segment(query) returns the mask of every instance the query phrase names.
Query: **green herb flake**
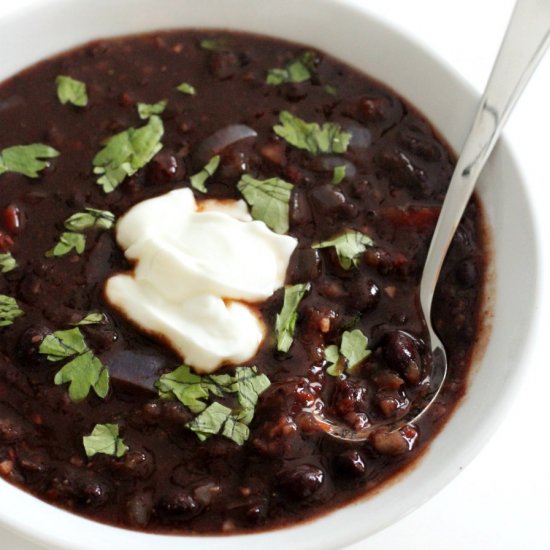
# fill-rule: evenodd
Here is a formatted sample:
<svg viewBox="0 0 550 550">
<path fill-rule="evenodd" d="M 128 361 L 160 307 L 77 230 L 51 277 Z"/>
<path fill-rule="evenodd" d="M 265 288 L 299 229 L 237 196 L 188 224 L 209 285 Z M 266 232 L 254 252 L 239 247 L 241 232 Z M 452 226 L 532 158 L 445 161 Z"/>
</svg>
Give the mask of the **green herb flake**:
<svg viewBox="0 0 550 550">
<path fill-rule="evenodd" d="M 75 326 L 83 326 L 99 324 L 104 324 L 107 320 L 106 315 L 100 312 L 91 312 L 73 325 Z"/>
<path fill-rule="evenodd" d="M 162 148 L 161 140 L 164 134 L 164 128 L 162 120 L 156 115 L 152 115 L 145 126 L 138 128 L 130 128 L 111 137 L 93 159 L 94 173 L 100 176 L 97 181 L 106 194 L 114 191 L 127 176 L 131 176 L 148 163 Z"/>
<path fill-rule="evenodd" d="M 120 458 L 129 450 L 123 440 L 119 435 L 119 426 L 115 424 L 96 424 L 91 434 L 83 437 L 83 445 L 87 456 L 92 457 L 96 454 L 104 454 Z"/>
<path fill-rule="evenodd" d="M 332 183 L 336 185 L 340 183 L 345 179 L 346 175 L 346 165 L 342 165 L 334 167 L 333 174 Z"/>
<path fill-rule="evenodd" d="M 85 211 L 78 212 L 70 216 L 64 223 L 66 229 L 75 232 L 82 232 L 94 228 L 108 230 L 112 228 L 116 219 L 114 214 L 109 211 L 90 208 L 85 208 Z"/>
<path fill-rule="evenodd" d="M 189 95 L 196 95 L 196 90 L 194 86 L 189 83 L 185 82 L 182 82 L 182 83 L 178 85 L 176 89 L 180 92 Z"/>
<path fill-rule="evenodd" d="M 235 380 L 230 389 L 236 393 L 238 402 L 241 410 L 237 413 L 237 417 L 240 422 L 246 425 L 250 424 L 253 418 L 255 409 L 259 396 L 269 387 L 271 383 L 266 375 L 258 373 L 257 367 L 237 367 L 235 375 Z"/>
<path fill-rule="evenodd" d="M 351 134 L 342 130 L 338 124 L 328 122 L 320 126 L 317 122 L 309 123 L 287 111 L 282 111 L 279 116 L 280 124 L 274 126 L 273 130 L 276 134 L 284 139 L 290 144 L 300 149 L 306 150 L 315 155 L 322 153 L 344 153 L 347 149 L 351 139 Z"/>
<path fill-rule="evenodd" d="M 221 433 L 223 436 L 233 441 L 238 445 L 242 445 L 249 439 L 250 431 L 247 425 L 233 416 L 234 415 L 230 415 L 226 420 L 223 426 L 223 430 Z"/>
<path fill-rule="evenodd" d="M 351 331 L 345 331 L 342 336 L 340 348 L 341 353 L 347 361 L 347 367 L 348 371 L 353 369 L 364 359 L 369 356 L 371 352 L 367 349 L 368 345 L 368 338 L 358 329 Z"/>
<path fill-rule="evenodd" d="M 269 85 L 278 85 L 289 82 L 296 83 L 304 82 L 310 79 L 315 68 L 315 52 L 307 51 L 291 62 L 284 68 L 275 68 L 268 71 L 266 82 Z"/>
<path fill-rule="evenodd" d="M 338 376 L 342 374 L 344 370 L 344 365 L 341 359 L 339 351 L 338 346 L 334 345 L 329 345 L 324 351 L 325 359 L 328 365 L 326 371 L 328 375 L 334 376 Z"/>
<path fill-rule="evenodd" d="M 267 226 L 277 233 L 282 234 L 286 234 L 289 229 L 289 206 L 293 185 L 281 179 L 276 177 L 264 180 L 259 180 L 245 174 L 241 178 L 237 186 L 246 201 L 251 207 L 251 214 L 254 219 L 263 221 Z"/>
<path fill-rule="evenodd" d="M 2 294 L 0 294 L 0 327 L 10 326 L 16 319 L 24 313 L 22 309 L 20 309 L 17 302 L 13 297 Z"/>
<path fill-rule="evenodd" d="M 13 270 L 17 267 L 17 263 L 15 259 L 10 252 L 5 253 L 0 253 L 0 273 L 7 273 Z"/>
<path fill-rule="evenodd" d="M 207 406 L 203 400 L 207 399 L 209 395 L 208 385 L 204 384 L 203 377 L 192 372 L 189 366 L 185 365 L 181 365 L 172 372 L 162 375 L 155 385 L 161 398 L 166 399 L 177 399 L 194 413 L 201 413 Z"/>
<path fill-rule="evenodd" d="M 230 416 L 232 412 L 231 409 L 217 402 L 214 402 L 192 420 L 185 425 L 195 433 L 201 441 L 205 441 L 209 436 L 220 433 L 226 421 Z"/>
<path fill-rule="evenodd" d="M 324 91 L 328 94 L 332 96 L 337 96 L 338 91 L 336 87 L 335 86 L 330 84 L 327 84 L 323 86 Z"/>
<path fill-rule="evenodd" d="M 359 260 L 362 253 L 366 250 L 367 246 L 372 246 L 374 243 L 372 239 L 366 235 L 360 232 L 352 230 L 347 230 L 346 232 L 330 240 L 314 244 L 313 247 L 318 249 L 322 248 L 335 247 L 340 264 L 344 269 L 348 270 L 359 265 Z"/>
<path fill-rule="evenodd" d="M 59 101 L 63 104 L 69 103 L 75 106 L 84 107 L 88 104 L 88 99 L 86 85 L 84 82 L 74 79 L 68 76 L 60 75 L 56 78 L 57 94 Z"/>
<path fill-rule="evenodd" d="M 87 346 L 83 335 L 78 327 L 72 329 L 57 331 L 45 337 L 39 347 L 39 352 L 47 356 L 48 360 L 54 362 L 70 358 L 72 359 L 60 369 L 55 376 L 54 381 L 57 386 L 66 383 L 70 383 L 68 391 L 71 400 L 77 402 L 87 397 L 92 388 L 99 397 L 103 398 L 107 395 L 109 387 L 109 372 L 102 363 Z"/>
<path fill-rule="evenodd" d="M 83 234 L 72 232 L 63 232 L 59 238 L 58 243 L 53 248 L 46 252 L 46 257 L 60 257 L 68 254 L 74 250 L 77 254 L 81 254 L 84 252 L 86 243 L 86 238 Z"/>
<path fill-rule="evenodd" d="M 336 345 L 330 345 L 325 348 L 325 359 L 327 363 L 326 373 L 333 376 L 338 376 L 344 373 L 344 359 L 347 372 L 351 371 L 365 359 L 369 356 L 372 351 L 368 349 L 368 338 L 358 329 L 354 329 L 356 330 L 343 332 L 341 340 L 340 347 Z"/>
<path fill-rule="evenodd" d="M 12 172 L 21 174 L 31 178 L 37 178 L 40 171 L 48 167 L 50 163 L 46 159 L 54 158 L 59 156 L 59 152 L 55 149 L 47 145 L 39 143 L 25 145 L 20 145 L 9 147 L 0 151 L 0 175 L 6 172 Z"/>
<path fill-rule="evenodd" d="M 163 113 L 168 103 L 168 100 L 162 100 L 153 104 L 141 103 L 141 102 L 137 104 L 138 115 L 142 120 L 146 120 L 150 118 L 154 115 L 159 115 Z"/>
<path fill-rule="evenodd" d="M 202 193 L 206 193 L 207 191 L 205 184 L 206 180 L 213 175 L 216 171 L 220 163 L 220 155 L 214 155 L 208 162 L 199 172 L 191 176 L 190 179 L 191 186 Z"/>
<path fill-rule="evenodd" d="M 281 311 L 276 318 L 276 325 L 275 329 L 277 338 L 277 347 L 278 351 L 287 352 L 290 348 L 293 342 L 293 338 L 297 316 L 297 310 L 299 305 L 305 294 L 311 289 L 311 283 L 304 283 L 286 287 L 285 286 L 283 306 Z"/>
<path fill-rule="evenodd" d="M 199 42 L 200 47 L 205 50 L 214 51 L 224 49 L 227 45 L 227 40 L 222 37 L 215 37 L 211 38 L 203 39 Z"/>
</svg>

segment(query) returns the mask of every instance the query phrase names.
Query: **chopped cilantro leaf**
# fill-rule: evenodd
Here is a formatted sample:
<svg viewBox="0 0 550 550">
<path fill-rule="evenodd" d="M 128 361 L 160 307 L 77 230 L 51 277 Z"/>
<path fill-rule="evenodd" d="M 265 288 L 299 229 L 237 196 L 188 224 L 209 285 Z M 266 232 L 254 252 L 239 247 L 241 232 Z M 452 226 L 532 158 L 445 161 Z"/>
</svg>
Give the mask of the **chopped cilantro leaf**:
<svg viewBox="0 0 550 550">
<path fill-rule="evenodd" d="M 328 94 L 334 96 L 338 95 L 337 94 L 337 89 L 335 86 L 328 84 L 327 84 L 323 86 L 324 91 Z"/>
<path fill-rule="evenodd" d="M 284 68 L 275 68 L 268 71 L 266 82 L 269 85 L 279 85 L 287 82 L 300 83 L 309 80 L 315 67 L 315 55 L 312 51 L 307 51 L 291 62 Z"/>
<path fill-rule="evenodd" d="M 38 178 L 38 172 L 48 167 L 50 163 L 43 159 L 55 158 L 59 156 L 59 152 L 53 148 L 44 144 L 36 143 L 28 145 L 20 145 L 9 147 L 0 151 L 0 175 L 6 172 L 13 172 L 21 174 L 31 178 Z"/>
<path fill-rule="evenodd" d="M 116 218 L 114 214 L 109 211 L 90 208 L 85 208 L 85 211 L 75 213 L 68 218 L 64 223 L 67 230 L 76 232 L 80 232 L 94 228 L 109 230 L 114 224 Z"/>
<path fill-rule="evenodd" d="M 227 41 L 225 38 L 217 37 L 212 37 L 214 38 L 209 38 L 201 40 L 199 44 L 202 49 L 213 51 L 222 49 L 227 46 Z"/>
<path fill-rule="evenodd" d="M 76 326 L 83 326 L 97 324 L 104 324 L 107 320 L 106 315 L 100 312 L 91 312 L 76 323 L 73 324 Z"/>
<path fill-rule="evenodd" d="M 74 79 L 68 76 L 60 75 L 56 78 L 57 90 L 57 94 L 59 101 L 63 104 L 70 103 L 73 105 L 80 107 L 85 107 L 88 103 L 88 99 L 86 85 L 84 82 Z"/>
<path fill-rule="evenodd" d="M 86 239 L 83 234 L 72 232 L 63 232 L 59 238 L 58 243 L 53 248 L 46 252 L 46 256 L 51 257 L 59 257 L 67 254 L 74 250 L 77 254 L 81 254 L 85 251 Z"/>
<path fill-rule="evenodd" d="M 340 264 L 344 269 L 348 270 L 359 265 L 359 260 L 362 253 L 366 250 L 367 246 L 371 246 L 374 244 L 372 239 L 366 235 L 360 232 L 352 230 L 347 230 L 346 232 L 330 240 L 321 242 L 313 245 L 313 248 L 322 248 L 335 247 Z"/>
<path fill-rule="evenodd" d="M 189 429 L 196 433 L 199 439 L 203 441 L 212 435 L 220 433 L 226 421 L 231 415 L 231 409 L 217 402 L 213 402 L 195 418 L 186 424 Z"/>
<path fill-rule="evenodd" d="M 346 370 L 350 371 L 360 364 L 372 352 L 368 349 L 368 338 L 358 329 L 351 331 L 345 331 L 342 335 L 340 346 L 334 345 L 327 346 L 325 349 L 325 359 L 328 365 L 326 370 L 327 374 L 334 376 L 340 376 L 344 371 L 344 361 L 345 359 Z"/>
<path fill-rule="evenodd" d="M 126 453 L 128 449 L 123 440 L 119 435 L 119 426 L 115 424 L 96 424 L 91 434 L 83 437 L 83 445 L 87 456 L 92 457 L 96 454 L 104 454 L 120 458 Z"/>
<path fill-rule="evenodd" d="M 320 126 L 317 122 L 309 123 L 287 111 L 282 111 L 279 116 L 280 124 L 274 126 L 273 130 L 278 135 L 297 148 L 306 150 L 315 155 L 322 153 L 344 153 L 347 149 L 351 138 L 351 134 L 342 130 L 338 124 L 327 122 Z"/>
<path fill-rule="evenodd" d="M 358 329 L 351 331 L 345 331 L 342 335 L 340 350 L 342 354 L 347 361 L 347 369 L 351 370 L 370 354 L 370 352 L 367 348 L 368 344 L 368 338 Z"/>
<path fill-rule="evenodd" d="M 17 263 L 15 259 L 11 253 L 7 252 L 8 253 L 0 253 L 0 273 L 7 273 L 11 271 L 17 267 Z"/>
<path fill-rule="evenodd" d="M 299 305 L 305 294 L 312 288 L 310 283 L 292 285 L 285 288 L 283 306 L 281 311 L 276 318 L 277 349 L 283 352 L 287 352 L 292 345 L 295 326 L 297 319 L 297 310 Z"/>
<path fill-rule="evenodd" d="M 289 204 L 293 185 L 277 177 L 261 180 L 256 179 L 249 175 L 244 174 L 241 178 L 237 186 L 246 201 L 251 207 L 251 214 L 254 219 L 263 221 L 266 225 L 274 231 L 280 234 L 284 234 L 288 232 L 289 226 Z"/>
<path fill-rule="evenodd" d="M 134 174 L 148 163 L 162 148 L 161 140 L 164 133 L 164 127 L 161 119 L 156 115 L 152 115 L 145 126 L 138 128 L 130 128 L 111 137 L 93 159 L 94 173 L 100 176 L 97 182 L 107 194 L 114 191 L 126 177 Z"/>
<path fill-rule="evenodd" d="M 248 424 L 252 421 L 256 405 L 260 394 L 269 387 L 271 383 L 266 375 L 257 373 L 257 367 L 237 367 L 235 374 L 235 380 L 231 388 L 237 395 L 237 400 L 240 406 L 240 410 L 238 414 L 238 418 L 241 423 Z"/>
<path fill-rule="evenodd" d="M 203 400 L 208 398 L 209 391 L 201 376 L 193 373 L 188 365 L 181 365 L 172 372 L 162 375 L 155 385 L 159 392 L 160 397 L 166 399 L 177 399 L 194 413 L 201 413 L 207 406 Z"/>
<path fill-rule="evenodd" d="M 196 90 L 194 86 L 186 82 L 182 82 L 182 83 L 178 85 L 176 89 L 181 92 L 188 95 L 196 95 Z"/>
<path fill-rule="evenodd" d="M 70 383 L 68 392 L 70 397 L 73 401 L 79 401 L 85 398 L 89 393 L 90 389 L 94 389 L 95 393 L 103 399 L 107 394 L 109 387 L 109 374 L 107 369 L 88 347 L 79 328 L 67 329 L 69 330 L 58 331 L 46 336 L 39 347 L 39 352 L 47 356 L 48 360 L 54 362 L 65 359 L 72 358 L 55 375 L 54 382 L 58 385 L 66 383 Z"/>
<path fill-rule="evenodd" d="M 330 345 L 325 348 L 324 353 L 328 366 L 326 370 L 327 374 L 334 376 L 338 376 L 343 373 L 344 367 L 343 363 L 341 360 L 339 351 L 338 346 L 334 345 Z"/>
<path fill-rule="evenodd" d="M 13 324 L 14 320 L 25 313 L 19 307 L 16 300 L 13 297 L 2 294 L 0 294 L 0 327 L 4 327 Z"/>
<path fill-rule="evenodd" d="M 137 104 L 137 108 L 139 116 L 142 120 L 148 119 L 154 115 L 159 115 L 163 113 L 168 103 L 168 100 L 162 100 L 154 104 L 141 103 L 141 102 Z"/>
<path fill-rule="evenodd" d="M 214 155 L 208 162 L 199 172 L 191 176 L 190 179 L 191 186 L 201 192 L 206 193 L 207 191 L 205 184 L 206 180 L 213 175 L 216 171 L 219 165 L 220 161 L 220 155 Z"/>
<path fill-rule="evenodd" d="M 340 165 L 335 167 L 334 166 L 333 174 L 332 183 L 336 185 L 340 183 L 345 179 L 346 175 L 346 165 Z"/>
<path fill-rule="evenodd" d="M 226 420 L 223 427 L 222 435 L 227 438 L 233 441 L 238 445 L 242 445 L 248 440 L 250 433 L 248 426 L 240 420 L 231 415 Z"/>
</svg>

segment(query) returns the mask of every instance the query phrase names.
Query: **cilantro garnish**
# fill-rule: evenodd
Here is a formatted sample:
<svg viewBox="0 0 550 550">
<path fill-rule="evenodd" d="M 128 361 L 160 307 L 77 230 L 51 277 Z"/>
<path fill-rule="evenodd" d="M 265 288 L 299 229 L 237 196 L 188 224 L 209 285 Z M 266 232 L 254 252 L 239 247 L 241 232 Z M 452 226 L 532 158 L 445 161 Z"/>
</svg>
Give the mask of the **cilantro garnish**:
<svg viewBox="0 0 550 550">
<path fill-rule="evenodd" d="M 120 458 L 126 453 L 128 449 L 123 440 L 119 435 L 119 426 L 115 424 L 96 424 L 91 434 L 83 437 L 83 445 L 87 456 L 92 457 L 96 454 L 104 454 Z"/>
<path fill-rule="evenodd" d="M 99 397 L 103 398 L 107 395 L 109 387 L 109 374 L 107 369 L 88 347 L 79 328 L 74 328 L 69 330 L 57 331 L 46 336 L 40 345 L 39 352 L 47 356 L 48 361 L 55 362 L 71 358 L 56 374 L 54 380 L 56 385 L 70 383 L 68 391 L 71 400 L 80 401 L 88 396 L 92 388 Z"/>
<path fill-rule="evenodd" d="M 19 145 L 6 148 L 0 151 L 0 175 L 6 172 L 13 172 L 21 174 L 31 178 L 38 178 L 38 172 L 48 167 L 50 163 L 44 159 L 54 158 L 59 156 L 59 152 L 53 148 L 44 144 L 36 143 L 28 145 Z"/>
<path fill-rule="evenodd" d="M 208 162 L 199 172 L 191 176 L 190 179 L 191 186 L 201 192 L 206 193 L 207 191 L 205 184 L 206 180 L 213 175 L 216 171 L 220 163 L 220 155 L 214 155 Z"/>
<path fill-rule="evenodd" d="M 293 185 L 286 181 L 276 177 L 263 180 L 259 180 L 245 174 L 241 178 L 237 186 L 246 201 L 251 207 L 251 214 L 254 219 L 263 221 L 266 225 L 274 231 L 280 234 L 284 234 L 288 232 L 289 228 L 289 204 Z"/>
<path fill-rule="evenodd" d="M 57 94 L 59 101 L 63 104 L 69 103 L 79 107 L 85 107 L 88 102 L 87 92 L 85 83 L 67 76 L 60 75 L 56 78 L 57 90 Z"/>
<path fill-rule="evenodd" d="M 249 435 L 248 424 L 252 421 L 259 395 L 270 385 L 269 379 L 263 374 L 259 374 L 256 367 L 237 367 L 233 376 L 228 374 L 216 375 L 198 375 L 192 372 L 189 366 L 181 365 L 172 372 L 162 375 L 156 384 L 160 397 L 164 399 L 176 399 L 186 406 L 192 412 L 199 415 L 186 425 L 190 429 L 195 432 L 202 442 L 213 434 L 220 434 L 241 445 L 247 440 Z M 210 404 L 206 401 L 212 396 L 218 397 L 233 396 L 236 401 L 236 407 L 232 409 L 215 401 Z"/>
<path fill-rule="evenodd" d="M 0 294 L 0 327 L 4 327 L 13 324 L 14 320 L 25 313 L 19 307 L 17 301 L 13 297 L 2 294 Z"/>
<path fill-rule="evenodd" d="M 320 126 L 317 122 L 309 123 L 287 111 L 282 111 L 279 116 L 280 124 L 274 126 L 273 130 L 278 135 L 297 148 L 306 150 L 315 155 L 322 153 L 344 153 L 347 149 L 352 136 L 349 132 L 344 132 L 338 124 L 327 122 Z"/>
<path fill-rule="evenodd" d="M 74 250 L 78 254 L 82 254 L 85 249 L 86 240 L 85 235 L 73 232 L 63 232 L 60 236 L 57 244 L 50 250 L 46 252 L 46 256 L 51 257 L 53 256 L 58 257 L 63 256 Z"/>
<path fill-rule="evenodd" d="M 138 128 L 130 128 L 113 136 L 106 141 L 104 146 L 93 159 L 94 173 L 100 176 L 96 182 L 101 186 L 106 194 L 114 191 L 127 176 L 131 176 L 148 163 L 162 148 L 161 140 L 164 133 L 163 121 L 156 115 L 152 115 L 145 126 Z"/>
<path fill-rule="evenodd" d="M 315 52 L 307 51 L 301 54 L 298 58 L 287 64 L 285 68 L 278 68 L 270 69 L 265 82 L 269 85 L 279 85 L 286 82 L 299 83 L 306 81 L 310 79 L 315 68 Z"/>
<path fill-rule="evenodd" d="M 325 349 L 325 359 L 328 363 L 327 374 L 337 376 L 343 373 L 345 369 L 348 371 L 352 370 L 372 353 L 368 348 L 368 338 L 358 329 L 351 331 L 345 331 L 342 335 L 340 346 L 334 345 L 327 346 Z"/>
<path fill-rule="evenodd" d="M 336 185 L 340 183 L 345 179 L 346 175 L 346 165 L 340 165 L 335 167 L 334 166 L 333 174 L 332 183 Z"/>
<path fill-rule="evenodd" d="M 227 40 L 222 37 L 214 37 L 212 38 L 203 39 L 198 43 L 202 49 L 213 51 L 222 49 L 227 46 Z"/>
<path fill-rule="evenodd" d="M 107 320 L 106 315 L 100 312 L 90 312 L 84 317 L 79 321 L 75 323 L 70 323 L 76 326 L 83 326 L 97 324 L 104 324 Z"/>
<path fill-rule="evenodd" d="M 148 119 L 154 115 L 159 115 L 163 113 L 168 103 L 168 100 L 162 100 L 154 104 L 140 103 L 137 104 L 138 116 L 143 120 Z"/>
<path fill-rule="evenodd" d="M 183 82 L 177 86 L 176 89 L 181 92 L 188 95 L 196 95 L 196 90 L 194 86 L 186 82 Z"/>
<path fill-rule="evenodd" d="M 64 222 L 65 228 L 71 231 L 80 232 L 94 228 L 107 230 L 111 229 L 115 222 L 115 215 L 109 211 L 90 208 L 85 208 L 85 210 L 72 215 Z"/>
<path fill-rule="evenodd" d="M 7 273 L 11 271 L 17 267 L 17 263 L 10 251 L 5 253 L 0 253 L 0 273 Z"/>
<path fill-rule="evenodd" d="M 69 253 L 74 250 L 78 254 L 83 254 L 86 244 L 86 237 L 82 232 L 94 228 L 104 230 L 110 229 L 114 225 L 116 217 L 111 212 L 92 208 L 85 208 L 85 211 L 78 212 L 72 215 L 64 222 L 64 226 L 68 231 L 62 233 L 57 244 L 50 250 L 46 252 L 46 256 L 51 257 L 60 257 Z"/>
<path fill-rule="evenodd" d="M 276 323 L 277 347 L 278 351 L 287 352 L 292 345 L 295 326 L 297 319 L 297 310 L 299 305 L 305 294 L 311 289 L 311 283 L 304 283 L 286 287 L 285 286 L 283 306 L 281 311 L 276 318 Z"/>
<path fill-rule="evenodd" d="M 321 242 L 313 245 L 313 247 L 318 249 L 323 248 L 334 247 L 336 251 L 340 264 L 344 269 L 348 270 L 359 265 L 359 260 L 362 253 L 366 250 L 367 246 L 372 246 L 374 243 L 372 239 L 363 233 L 353 230 L 347 230 L 346 232 L 330 240 Z"/>
</svg>

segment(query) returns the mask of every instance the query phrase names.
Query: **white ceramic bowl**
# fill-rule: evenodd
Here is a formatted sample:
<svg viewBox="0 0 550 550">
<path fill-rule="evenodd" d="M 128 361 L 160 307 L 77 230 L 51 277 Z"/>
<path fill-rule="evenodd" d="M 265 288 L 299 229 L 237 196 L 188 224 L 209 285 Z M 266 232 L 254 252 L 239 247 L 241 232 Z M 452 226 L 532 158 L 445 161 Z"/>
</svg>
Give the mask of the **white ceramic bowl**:
<svg viewBox="0 0 550 550">
<path fill-rule="evenodd" d="M 492 433 L 515 390 L 535 316 L 534 303 L 539 291 L 539 247 L 522 179 L 506 144 L 499 143 L 478 187 L 492 229 L 494 253 L 491 284 L 492 333 L 484 353 L 477 359 L 467 396 L 416 467 L 375 495 L 307 523 L 295 527 L 258 534 L 223 537 L 176 537 L 144 534 L 97 524 L 49 505 L 0 480 L 0 523 L 37 542 L 54 548 L 71 549 L 126 548 L 134 550 L 188 548 L 263 548 L 339 548 L 376 532 L 419 506 L 447 484 L 475 455 Z M 390 85 L 422 111 L 455 149 L 459 149 L 475 109 L 476 97 L 462 80 L 432 54 L 375 19 L 347 0 L 76 0 L 28 0 L 0 18 L 0 49 L 3 53 L 0 81 L 41 59 L 96 38 L 178 27 L 214 27 L 257 32 L 305 43 L 325 51 Z M 525 273 L 530 273 L 530 285 L 521 284 Z"/>
</svg>

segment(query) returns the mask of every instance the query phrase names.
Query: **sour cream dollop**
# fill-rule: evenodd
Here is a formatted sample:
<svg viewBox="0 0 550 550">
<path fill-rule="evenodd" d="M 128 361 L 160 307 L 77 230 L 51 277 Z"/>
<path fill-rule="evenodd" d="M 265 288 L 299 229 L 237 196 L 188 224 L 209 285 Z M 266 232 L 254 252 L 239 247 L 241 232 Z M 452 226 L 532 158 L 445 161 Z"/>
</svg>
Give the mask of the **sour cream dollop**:
<svg viewBox="0 0 550 550">
<path fill-rule="evenodd" d="M 245 201 L 227 201 L 207 200 L 197 204 L 190 189 L 179 189 L 135 205 L 119 221 L 116 228 L 117 241 L 134 267 L 134 271 L 111 276 L 104 285 L 107 300 L 143 331 L 162 338 L 197 372 L 208 373 L 227 363 L 240 363 L 253 357 L 265 335 L 265 327 L 251 303 L 264 301 L 283 285 L 290 257 L 298 242 L 293 237 L 273 233 L 262 221 L 252 221 Z"/>
</svg>

